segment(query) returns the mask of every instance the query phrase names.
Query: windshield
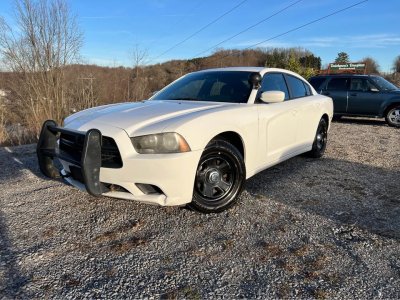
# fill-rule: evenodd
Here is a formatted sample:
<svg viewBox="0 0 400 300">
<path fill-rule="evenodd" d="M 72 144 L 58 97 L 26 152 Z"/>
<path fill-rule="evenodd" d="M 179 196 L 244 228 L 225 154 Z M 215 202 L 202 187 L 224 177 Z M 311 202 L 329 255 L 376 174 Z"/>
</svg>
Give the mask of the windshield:
<svg viewBox="0 0 400 300">
<path fill-rule="evenodd" d="M 235 71 L 212 71 L 208 72 L 201 72 L 188 74 L 174 82 L 149 99 L 154 100 L 181 100 L 204 101 L 220 102 L 243 103 L 247 103 L 252 87 L 248 80 L 250 75 L 253 72 Z"/>
<path fill-rule="evenodd" d="M 376 84 L 379 89 L 379 90 L 388 91 L 397 90 L 398 88 L 393 84 L 381 77 L 370 77 L 372 81 Z"/>
</svg>

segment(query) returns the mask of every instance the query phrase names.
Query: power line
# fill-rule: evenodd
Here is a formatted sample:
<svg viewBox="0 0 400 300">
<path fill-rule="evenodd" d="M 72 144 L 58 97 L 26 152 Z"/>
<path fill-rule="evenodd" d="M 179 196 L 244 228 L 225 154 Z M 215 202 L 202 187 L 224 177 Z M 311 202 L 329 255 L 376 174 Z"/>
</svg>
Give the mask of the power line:
<svg viewBox="0 0 400 300">
<path fill-rule="evenodd" d="M 182 44 L 196 35 L 207 28 L 215 23 L 231 12 L 239 7 L 249 0 L 243 0 L 232 8 L 215 19 L 204 26 L 180 42 L 174 45 L 165 51 L 161 54 L 154 58 L 154 60 L 157 59 L 162 56 L 174 49 L 178 46 Z"/>
<path fill-rule="evenodd" d="M 162 30 L 161 35 L 160 34 L 157 36 L 161 37 L 151 42 L 150 45 L 145 46 L 150 49 L 154 45 L 167 37 L 168 30 L 172 29 L 172 28 L 182 24 L 181 23 L 189 16 L 187 15 L 183 15 L 176 21 L 169 25 L 166 29 Z M 195 5 L 190 8 L 190 11 L 194 11 L 198 9 L 200 6 L 204 4 L 203 0 L 199 0 Z"/>
<path fill-rule="evenodd" d="M 246 32 L 251 29 L 268 20 L 281 13 L 300 2 L 304 0 L 298 0 L 278 11 L 261 20 L 254 24 L 246 28 L 238 33 L 233 35 L 226 39 L 199 53 L 195 55 L 196 57 L 215 48 L 224 43 Z"/>
<path fill-rule="evenodd" d="M 247 47 L 241 50 L 247 50 L 255 47 L 259 45 L 290 33 L 298 30 L 315 23 L 347 10 L 362 4 L 363 3 L 367 2 L 369 0 L 363 0 L 339 10 L 337 10 L 329 14 L 322 17 L 318 18 L 299 26 L 279 34 L 262 41 Z M 231 54 L 228 54 L 221 57 L 217 57 L 216 59 L 220 60 L 224 58 L 229 56 Z"/>
<path fill-rule="evenodd" d="M 329 14 L 309 22 L 297 27 L 272 37 L 265 40 L 257 43 L 243 49 L 245 50 L 249 49 L 269 41 L 287 34 L 293 32 L 310 25 L 312 24 L 320 21 L 342 12 L 359 5 L 368 1 L 369 0 L 364 0 L 339 10 L 333 12 Z"/>
</svg>

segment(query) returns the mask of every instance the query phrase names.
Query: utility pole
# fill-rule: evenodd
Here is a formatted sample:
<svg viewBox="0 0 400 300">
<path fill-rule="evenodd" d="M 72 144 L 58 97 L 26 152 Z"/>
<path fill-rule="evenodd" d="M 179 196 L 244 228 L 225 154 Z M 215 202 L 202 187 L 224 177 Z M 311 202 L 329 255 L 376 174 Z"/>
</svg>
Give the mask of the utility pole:
<svg viewBox="0 0 400 300">
<path fill-rule="evenodd" d="M 83 106 L 88 107 L 92 107 L 96 105 L 94 96 L 93 87 L 93 80 L 95 80 L 95 77 L 90 73 L 87 77 L 83 77 L 77 78 L 82 81 L 81 82 L 82 89 L 81 91 L 82 99 L 86 105 Z"/>
</svg>

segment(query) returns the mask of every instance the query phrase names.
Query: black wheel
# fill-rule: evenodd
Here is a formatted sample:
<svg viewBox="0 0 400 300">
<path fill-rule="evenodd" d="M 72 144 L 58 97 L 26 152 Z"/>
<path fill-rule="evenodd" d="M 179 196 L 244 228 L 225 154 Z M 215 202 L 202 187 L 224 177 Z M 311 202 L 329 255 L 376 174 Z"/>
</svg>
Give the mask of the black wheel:
<svg viewBox="0 0 400 300">
<path fill-rule="evenodd" d="M 192 202 L 187 205 L 196 210 L 206 213 L 220 212 L 230 207 L 234 204 L 241 193 L 246 176 L 243 158 L 240 152 L 232 145 L 228 142 L 223 140 L 215 140 L 208 145 L 201 156 L 196 173 Z"/>
<path fill-rule="evenodd" d="M 400 105 L 396 105 L 396 106 L 391 107 L 388 111 L 385 118 L 389 126 L 400 128 Z"/>
<path fill-rule="evenodd" d="M 328 125 L 325 119 L 321 118 L 320 122 L 319 122 L 314 141 L 312 146 L 312 150 L 308 153 L 310 157 L 317 158 L 321 157 L 324 153 L 326 148 L 327 142 L 327 133 Z"/>
</svg>

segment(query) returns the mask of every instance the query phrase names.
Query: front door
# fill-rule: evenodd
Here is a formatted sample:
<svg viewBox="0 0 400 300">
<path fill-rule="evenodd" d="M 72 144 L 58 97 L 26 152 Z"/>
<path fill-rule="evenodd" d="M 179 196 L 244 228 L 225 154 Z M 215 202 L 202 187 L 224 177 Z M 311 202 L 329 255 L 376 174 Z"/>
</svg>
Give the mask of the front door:
<svg viewBox="0 0 400 300">
<path fill-rule="evenodd" d="M 365 78 L 352 78 L 351 81 L 349 91 L 348 107 L 347 112 L 348 114 L 363 115 L 369 115 L 373 116 L 378 115 L 381 105 L 383 101 L 381 94 L 375 91 L 371 91 L 371 88 L 376 88 Z"/>
<path fill-rule="evenodd" d="M 260 93 L 268 91 L 281 91 L 285 93 L 285 101 L 278 103 L 259 103 L 258 109 L 259 115 L 259 134 L 264 144 L 259 147 L 267 151 L 264 152 L 260 151 L 260 152 L 264 156 L 259 159 L 265 164 L 270 164 L 280 160 L 294 152 L 296 145 L 296 135 L 298 123 L 299 103 L 296 101 L 291 101 L 286 81 L 282 73 L 276 72 L 265 74 L 259 92 Z"/>
</svg>

